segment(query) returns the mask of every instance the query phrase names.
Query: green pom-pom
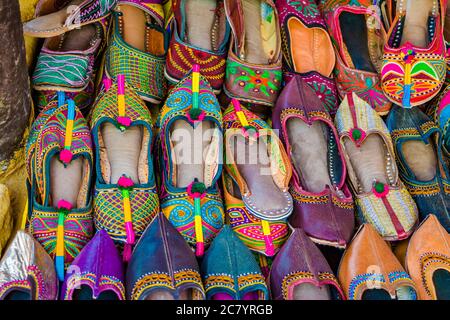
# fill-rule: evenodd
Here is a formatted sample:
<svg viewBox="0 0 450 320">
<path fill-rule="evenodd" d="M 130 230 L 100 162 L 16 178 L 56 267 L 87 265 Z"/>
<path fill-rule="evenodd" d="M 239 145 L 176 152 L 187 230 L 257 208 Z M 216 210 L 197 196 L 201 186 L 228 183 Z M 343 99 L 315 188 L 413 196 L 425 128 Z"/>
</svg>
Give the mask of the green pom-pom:
<svg viewBox="0 0 450 320">
<path fill-rule="evenodd" d="M 197 120 L 200 115 L 202 111 L 200 108 L 194 108 L 189 111 L 189 114 L 192 120 Z"/>
<path fill-rule="evenodd" d="M 192 185 L 191 192 L 194 193 L 198 193 L 203 194 L 205 192 L 206 188 L 205 184 L 200 182 L 196 182 Z"/>
<path fill-rule="evenodd" d="M 377 193 L 381 193 L 384 192 L 385 188 L 384 184 L 379 182 L 376 182 L 374 186 L 374 188 Z"/>
<path fill-rule="evenodd" d="M 356 141 L 360 140 L 362 136 L 362 133 L 360 129 L 355 128 L 355 129 L 352 130 L 352 138 Z"/>
</svg>

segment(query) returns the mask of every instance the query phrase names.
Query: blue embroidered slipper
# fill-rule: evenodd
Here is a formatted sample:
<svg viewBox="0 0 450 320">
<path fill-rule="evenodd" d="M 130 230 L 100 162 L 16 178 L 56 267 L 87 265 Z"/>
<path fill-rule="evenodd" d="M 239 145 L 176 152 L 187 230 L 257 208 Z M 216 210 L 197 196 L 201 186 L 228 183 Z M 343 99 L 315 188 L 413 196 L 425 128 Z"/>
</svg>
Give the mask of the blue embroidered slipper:
<svg viewBox="0 0 450 320">
<path fill-rule="evenodd" d="M 450 231 L 450 189 L 449 170 L 440 148 L 442 136 L 440 131 L 436 124 L 418 108 L 405 109 L 394 105 L 386 121 L 392 137 L 398 163 L 400 176 L 408 190 L 418 206 L 421 221 L 425 219 L 429 214 L 434 214 L 447 231 Z"/>
<path fill-rule="evenodd" d="M 59 93 L 59 100 L 51 103 L 38 117 L 33 125 L 26 147 L 29 194 L 29 232 L 40 242 L 56 263 L 56 270 L 59 280 L 64 281 L 64 270 L 73 260 L 93 235 L 92 206 L 90 185 L 92 177 L 93 155 L 90 131 L 84 118 L 72 100 L 65 101 L 64 93 Z"/>
<path fill-rule="evenodd" d="M 92 112 L 91 125 L 96 155 L 96 176 L 94 200 L 94 220 L 96 228 L 106 230 L 110 236 L 120 248 L 124 249 L 123 256 L 125 261 L 129 260 L 131 253 L 132 247 L 142 234 L 147 226 L 154 218 L 159 211 L 159 204 L 154 173 L 151 147 L 152 137 L 152 120 L 151 115 L 145 104 L 129 85 L 125 83 L 124 75 L 119 75 L 117 85 L 105 80 L 105 92 L 100 94 Z"/>
<path fill-rule="evenodd" d="M 207 300 L 267 300 L 269 297 L 268 289 L 263 275 L 255 257 L 251 252 L 241 241 L 228 225 L 225 225 L 219 234 L 212 243 L 210 248 L 206 253 L 202 263 L 201 268 Z"/>
<path fill-rule="evenodd" d="M 195 247 L 197 256 L 202 256 L 206 248 L 221 228 L 224 222 L 224 213 L 222 201 L 217 185 L 222 171 L 222 118 L 220 106 L 207 80 L 200 74 L 198 64 L 188 75 L 174 87 L 161 111 L 159 122 L 161 150 L 158 158 L 161 175 L 161 209 L 170 222 L 176 227 L 190 245 Z"/>
</svg>

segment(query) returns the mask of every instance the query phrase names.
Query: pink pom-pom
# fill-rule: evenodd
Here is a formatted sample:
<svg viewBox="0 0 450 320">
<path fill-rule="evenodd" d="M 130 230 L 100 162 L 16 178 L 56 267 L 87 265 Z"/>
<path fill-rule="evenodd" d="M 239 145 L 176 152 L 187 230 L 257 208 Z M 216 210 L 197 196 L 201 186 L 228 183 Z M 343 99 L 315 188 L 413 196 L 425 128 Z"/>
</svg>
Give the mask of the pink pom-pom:
<svg viewBox="0 0 450 320">
<path fill-rule="evenodd" d="M 132 245 L 127 243 L 127 244 L 124 245 L 123 256 L 123 261 L 126 262 L 130 261 L 132 253 Z"/>
<path fill-rule="evenodd" d="M 204 243 L 202 242 L 197 242 L 196 245 L 196 256 L 198 257 L 202 257 L 204 253 Z"/>
<path fill-rule="evenodd" d="M 69 164 L 71 161 L 73 157 L 73 155 L 71 151 L 67 149 L 63 149 L 60 153 L 59 157 L 61 162 L 63 162 L 65 164 Z"/>
<path fill-rule="evenodd" d="M 111 89 L 112 84 L 112 80 L 108 78 L 104 78 L 103 81 L 104 87 L 106 92 L 109 91 L 110 87 Z"/>
<path fill-rule="evenodd" d="M 121 187 L 125 188 L 129 188 L 133 186 L 134 184 L 132 179 L 125 176 L 121 176 L 118 181 L 118 185 Z"/>
<path fill-rule="evenodd" d="M 72 208 L 72 204 L 69 202 L 63 199 L 62 199 L 58 201 L 57 206 L 58 209 L 65 209 L 70 211 Z"/>
<path fill-rule="evenodd" d="M 118 118 L 117 116 L 117 120 L 118 124 L 123 126 L 128 127 L 131 125 L 131 119 L 128 117 L 123 117 L 119 116 Z"/>
<path fill-rule="evenodd" d="M 125 222 L 125 226 L 127 238 L 127 243 L 132 244 L 136 243 L 135 242 L 135 234 L 133 228 L 132 222 Z"/>
</svg>

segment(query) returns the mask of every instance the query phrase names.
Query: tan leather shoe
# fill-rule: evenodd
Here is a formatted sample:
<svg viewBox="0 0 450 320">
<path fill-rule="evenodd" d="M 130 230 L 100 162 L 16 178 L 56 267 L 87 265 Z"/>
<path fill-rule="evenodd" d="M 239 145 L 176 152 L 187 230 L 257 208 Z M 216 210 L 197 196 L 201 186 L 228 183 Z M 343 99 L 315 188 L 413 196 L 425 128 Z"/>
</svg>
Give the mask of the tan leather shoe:
<svg viewBox="0 0 450 320">
<path fill-rule="evenodd" d="M 450 236 L 442 226 L 435 215 L 430 214 L 421 224 L 410 240 L 406 256 L 406 268 L 416 284 L 419 299 L 428 300 L 450 300 Z"/>
<path fill-rule="evenodd" d="M 363 224 L 358 231 L 342 258 L 338 272 L 338 278 L 346 297 L 350 300 L 416 300 L 416 292 L 414 283 L 405 271 L 387 244 L 370 224 Z"/>
</svg>

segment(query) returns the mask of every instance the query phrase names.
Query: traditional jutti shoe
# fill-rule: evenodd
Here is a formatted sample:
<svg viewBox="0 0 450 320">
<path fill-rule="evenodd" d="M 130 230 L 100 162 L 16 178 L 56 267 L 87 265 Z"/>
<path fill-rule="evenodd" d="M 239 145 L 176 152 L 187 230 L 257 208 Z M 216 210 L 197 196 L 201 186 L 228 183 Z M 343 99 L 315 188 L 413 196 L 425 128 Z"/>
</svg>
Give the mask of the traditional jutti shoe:
<svg viewBox="0 0 450 320">
<path fill-rule="evenodd" d="M 68 300 L 125 300 L 124 271 L 121 258 L 112 240 L 106 231 L 100 229 L 93 238 L 83 249 L 73 262 L 69 268 L 61 290 L 61 299 Z"/>
<path fill-rule="evenodd" d="M 243 244 L 229 226 L 225 225 L 219 234 L 214 240 L 210 248 L 206 253 L 201 265 L 201 271 L 205 288 L 206 296 L 207 300 L 267 300 L 270 296 L 263 276 L 255 258 L 248 248 Z"/>
<path fill-rule="evenodd" d="M 238 100 L 234 99 L 224 113 L 224 121 L 225 135 L 224 142 L 226 165 L 226 170 L 237 186 L 247 210 L 257 218 L 268 221 L 278 221 L 286 218 L 293 212 L 293 201 L 289 191 L 289 182 L 292 175 L 292 168 L 285 150 L 277 135 L 263 120 L 242 106 Z"/>
<path fill-rule="evenodd" d="M 354 1 L 350 0 L 324 0 L 321 7 L 335 48 L 336 58 L 335 75 L 339 93 L 342 99 L 349 93 L 354 92 L 363 99 L 381 115 L 387 114 L 392 104 L 385 96 L 381 88 L 379 74 L 383 56 L 383 46 L 386 40 L 386 34 L 377 12 L 371 8 L 373 1 L 367 0 Z"/>
<path fill-rule="evenodd" d="M 388 34 L 388 40 L 384 47 L 384 56 L 381 71 L 381 79 L 383 91 L 392 102 L 405 108 L 421 105 L 430 100 L 439 92 L 444 82 L 446 74 L 446 49 L 443 34 L 443 27 L 446 8 L 446 1 L 440 0 L 397 0 L 396 15 Z"/>
<path fill-rule="evenodd" d="M 20 229 L 12 239 L 0 262 L 0 300 L 57 300 L 58 288 L 58 282 L 53 262 L 51 258 L 43 248 L 31 235 Z"/>
<path fill-rule="evenodd" d="M 434 215 L 430 214 L 422 223 L 412 237 L 409 243 L 406 256 L 406 269 L 416 284 L 419 299 L 424 300 L 450 300 L 450 235 L 442 226 Z"/>
<path fill-rule="evenodd" d="M 160 1 L 148 0 L 118 0 L 113 13 L 113 19 L 111 34 L 106 54 L 105 67 L 106 76 L 116 82 L 118 75 L 124 75 L 128 83 L 143 100 L 156 104 L 164 100 L 167 90 L 167 83 L 164 76 L 164 69 L 166 57 L 166 52 L 164 22 L 164 12 Z"/>
<path fill-rule="evenodd" d="M 252 104 L 256 111 L 265 112 L 274 105 L 282 84 L 282 65 L 281 38 L 277 11 L 272 0 L 225 0 L 225 8 L 228 21 L 231 25 L 232 33 L 226 66 L 224 90 L 228 96 Z"/>
<path fill-rule="evenodd" d="M 387 126 L 390 130 L 397 159 L 399 166 L 400 177 L 411 195 L 417 204 L 421 221 L 425 219 L 428 214 L 434 214 L 447 231 L 450 231 L 450 172 L 447 163 L 444 158 L 440 147 L 442 138 L 441 133 L 437 125 L 418 108 L 405 109 L 394 105 L 387 119 Z"/>
<path fill-rule="evenodd" d="M 290 191 L 294 199 L 294 212 L 289 219 L 291 225 L 296 228 L 302 228 L 314 242 L 325 245 L 329 245 L 345 249 L 353 234 L 355 221 L 354 212 L 354 206 L 351 194 L 346 184 L 346 165 L 341 146 L 337 143 L 339 139 L 337 131 L 329 114 L 314 92 L 298 74 L 294 79 L 285 86 L 276 104 L 272 117 L 273 128 L 279 130 L 280 137 L 289 153 L 293 166 L 293 176 Z"/>
<path fill-rule="evenodd" d="M 304 231 L 300 229 L 294 229 L 291 235 L 287 241 L 273 261 L 270 273 L 270 286 L 272 298 L 276 300 L 321 300 L 346 299 L 343 292 L 327 261 L 316 245 L 312 242 Z"/>
<path fill-rule="evenodd" d="M 129 260 L 133 246 L 159 211 L 159 201 L 156 188 L 156 181 L 154 173 L 151 144 L 153 135 L 152 130 L 153 128 L 151 114 L 136 92 L 126 83 L 123 75 L 118 75 L 118 82 L 113 84 L 105 82 L 106 89 L 98 98 L 91 115 L 91 125 L 96 155 L 96 177 L 94 197 L 94 221 L 97 230 L 106 230 L 119 248 L 123 249 L 123 257 L 125 261 Z"/>
<path fill-rule="evenodd" d="M 72 0 L 68 1 L 60 0 L 40 0 L 37 5 L 36 12 L 36 18 L 25 23 L 23 27 L 25 35 L 29 36 L 46 38 L 58 36 L 62 34 L 95 22 L 102 20 L 110 15 L 111 11 L 116 4 L 117 0 Z"/>
<path fill-rule="evenodd" d="M 37 60 L 32 79 L 33 88 L 40 91 L 50 90 L 55 91 L 79 92 L 85 89 L 88 85 L 94 81 L 93 77 L 94 73 L 94 64 L 103 39 L 103 35 L 105 31 L 100 23 L 95 23 L 68 32 L 56 37 L 46 39 Z"/>
<path fill-rule="evenodd" d="M 165 217 L 161 212 L 144 233 L 134 250 L 132 258 L 128 266 L 126 275 L 127 293 L 128 300 L 203 300 L 205 295 L 198 265 L 196 258 L 189 246 L 181 235 Z"/>
<path fill-rule="evenodd" d="M 409 276 L 405 271 L 387 244 L 370 224 L 363 224 L 356 234 L 350 245 L 345 252 L 340 263 L 338 273 L 338 278 L 341 285 L 348 300 L 417 300 L 416 286 Z"/>
<path fill-rule="evenodd" d="M 224 172 L 222 178 L 226 217 L 227 222 L 243 243 L 251 250 L 270 257 L 274 256 L 282 246 L 288 237 L 289 231 L 289 227 L 286 221 L 282 220 L 276 221 L 272 221 L 262 220 L 254 216 L 247 208 L 242 200 L 242 196 L 239 192 L 239 188 L 227 172 Z"/>
<path fill-rule="evenodd" d="M 324 105 L 325 109 L 331 114 L 335 113 L 339 105 L 337 89 L 332 73 L 335 65 L 335 55 L 331 39 L 326 28 L 325 22 L 314 0 L 300 1 L 277 0 L 276 5 L 279 15 L 281 29 L 283 54 L 285 62 L 283 76 L 285 83 L 289 83 L 294 77 L 301 77 L 314 91 Z"/>
<path fill-rule="evenodd" d="M 92 142 L 89 128 L 86 121 L 72 100 L 65 101 L 64 94 L 60 93 L 59 101 L 52 103 L 40 113 L 33 125 L 26 148 L 28 181 L 30 187 L 29 226 L 29 231 L 43 246 L 55 261 L 57 274 L 60 281 L 64 281 L 64 270 L 73 260 L 93 235 L 91 187 L 93 159 Z"/>
<path fill-rule="evenodd" d="M 342 102 L 336 114 L 335 121 L 347 167 L 350 183 L 353 190 L 355 203 L 357 207 L 357 216 L 360 223 L 371 223 L 385 240 L 394 241 L 407 239 L 417 225 L 418 216 L 417 207 L 407 190 L 399 178 L 392 141 L 389 131 L 382 119 L 366 102 L 353 93 L 346 96 Z"/>
<path fill-rule="evenodd" d="M 215 93 L 219 93 L 222 89 L 225 73 L 225 66 L 228 42 L 230 34 L 230 28 L 226 20 L 223 0 L 182 0 L 173 2 L 173 10 L 175 18 L 173 21 L 173 32 L 168 51 L 168 56 L 166 62 L 165 74 L 170 83 L 174 85 L 183 78 L 192 68 L 195 63 L 199 65 L 203 75 L 210 84 Z"/>
<path fill-rule="evenodd" d="M 162 212 L 183 236 L 190 245 L 195 248 L 197 256 L 202 256 L 205 250 L 222 227 L 224 222 L 224 216 L 222 200 L 217 186 L 222 170 L 222 116 L 219 104 L 207 80 L 200 73 L 198 64 L 191 72 L 173 88 L 161 111 L 159 119 L 159 140 L 161 145 L 160 154 L 158 158 L 162 182 L 160 194 Z"/>
</svg>

